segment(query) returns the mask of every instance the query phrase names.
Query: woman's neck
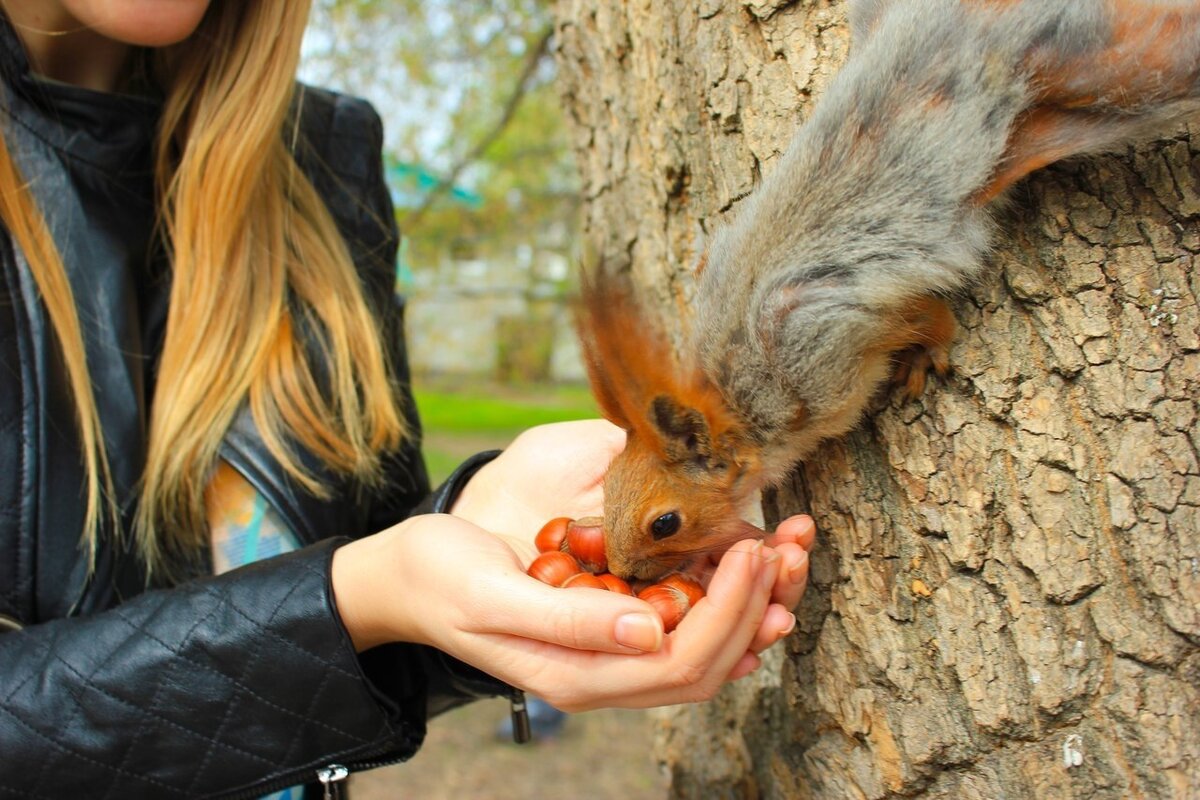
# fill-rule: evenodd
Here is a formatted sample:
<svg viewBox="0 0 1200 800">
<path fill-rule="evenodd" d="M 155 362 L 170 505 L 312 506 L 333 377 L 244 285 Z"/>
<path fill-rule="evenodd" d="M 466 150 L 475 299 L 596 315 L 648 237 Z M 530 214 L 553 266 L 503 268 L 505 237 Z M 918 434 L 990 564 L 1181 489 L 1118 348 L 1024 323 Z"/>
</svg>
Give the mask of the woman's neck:
<svg viewBox="0 0 1200 800">
<path fill-rule="evenodd" d="M 128 44 L 105 37 L 79 22 L 58 3 L 41 0 L 0 0 L 2 6 L 27 53 L 33 72 L 46 78 L 99 91 L 114 91 L 122 78 L 131 48 Z"/>
</svg>

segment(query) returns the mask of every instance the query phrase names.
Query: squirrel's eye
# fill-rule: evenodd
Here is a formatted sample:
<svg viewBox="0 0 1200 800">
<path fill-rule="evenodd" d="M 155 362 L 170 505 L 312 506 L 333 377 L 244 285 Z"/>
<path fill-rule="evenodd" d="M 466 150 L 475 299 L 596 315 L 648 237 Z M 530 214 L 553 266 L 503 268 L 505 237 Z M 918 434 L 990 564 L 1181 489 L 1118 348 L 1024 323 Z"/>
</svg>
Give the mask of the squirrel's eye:
<svg viewBox="0 0 1200 800">
<path fill-rule="evenodd" d="M 659 540 L 673 535 L 679 531 L 682 521 L 680 514 L 673 511 L 662 515 L 653 521 L 651 525 L 651 532 L 654 540 Z"/>
</svg>

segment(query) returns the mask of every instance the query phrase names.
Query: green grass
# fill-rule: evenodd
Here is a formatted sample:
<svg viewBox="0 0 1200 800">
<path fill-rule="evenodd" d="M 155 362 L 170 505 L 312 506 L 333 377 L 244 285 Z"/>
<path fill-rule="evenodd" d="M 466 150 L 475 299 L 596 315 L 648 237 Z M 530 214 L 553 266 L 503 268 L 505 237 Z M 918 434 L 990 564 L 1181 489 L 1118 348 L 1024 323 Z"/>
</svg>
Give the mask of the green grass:
<svg viewBox="0 0 1200 800">
<path fill-rule="evenodd" d="M 432 382 L 427 387 L 415 386 L 414 392 L 425 436 L 424 454 L 431 478 L 435 485 L 443 480 L 456 466 L 473 453 L 488 449 L 503 448 L 520 432 L 532 426 L 556 422 L 597 417 L 599 412 L 587 388 L 582 386 L 509 386 L 475 385 L 460 389 Z"/>
<path fill-rule="evenodd" d="M 415 394 L 423 426 L 427 431 L 445 433 L 514 433 L 532 426 L 554 422 L 594 417 L 599 413 L 586 387 L 550 387 L 506 388 L 477 388 L 460 391 L 416 389 Z"/>
</svg>

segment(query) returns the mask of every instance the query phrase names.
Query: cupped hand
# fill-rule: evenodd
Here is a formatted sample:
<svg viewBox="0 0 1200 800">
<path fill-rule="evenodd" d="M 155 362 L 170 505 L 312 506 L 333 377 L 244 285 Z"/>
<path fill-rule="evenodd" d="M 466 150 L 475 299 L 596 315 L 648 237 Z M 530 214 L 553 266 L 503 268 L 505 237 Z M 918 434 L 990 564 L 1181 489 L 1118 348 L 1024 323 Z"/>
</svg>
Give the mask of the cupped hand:
<svg viewBox="0 0 1200 800">
<path fill-rule="evenodd" d="M 610 462 L 625 446 L 625 432 L 607 421 L 597 419 L 540 425 L 524 432 L 500 455 L 473 476 L 452 508 L 451 513 L 505 537 L 527 563 L 535 556 L 532 539 L 541 526 L 554 517 L 578 518 L 603 515 L 603 479 Z M 800 514 L 782 521 L 773 534 L 767 535 L 764 541 L 778 552 L 782 560 L 779 578 L 770 598 L 783 609 L 772 611 L 771 622 L 782 621 L 798 605 L 807 584 L 808 554 L 815 542 L 815 527 L 811 518 Z"/>
<path fill-rule="evenodd" d="M 524 575 L 520 558 L 504 541 L 468 521 L 448 515 L 417 516 L 383 533 L 345 545 L 335 553 L 332 579 L 338 610 L 359 651 L 387 641 L 408 641 L 432 645 L 512 685 L 537 694 L 561 709 L 572 711 L 609 706 L 641 707 L 709 699 L 724 682 L 748 674 L 758 663 L 756 651 L 786 635 L 793 619 L 787 609 L 771 600 L 782 577 L 783 556 L 773 547 L 757 541 L 739 542 L 724 555 L 707 592 L 673 633 L 664 636 L 660 621 L 649 605 L 635 598 L 594 589 L 554 589 Z"/>
</svg>

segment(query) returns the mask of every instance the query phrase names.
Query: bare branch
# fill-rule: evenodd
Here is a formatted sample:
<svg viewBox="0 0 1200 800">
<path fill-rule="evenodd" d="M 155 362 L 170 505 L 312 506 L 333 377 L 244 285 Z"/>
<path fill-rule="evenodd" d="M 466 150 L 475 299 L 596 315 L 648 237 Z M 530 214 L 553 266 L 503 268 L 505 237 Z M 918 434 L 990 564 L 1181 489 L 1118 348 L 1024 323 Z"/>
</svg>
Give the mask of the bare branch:
<svg viewBox="0 0 1200 800">
<path fill-rule="evenodd" d="M 401 227 L 408 230 L 416 227 L 435 202 L 451 188 L 465 169 L 481 157 L 486 150 L 501 136 L 514 116 L 527 92 L 538 65 L 547 50 L 553 30 L 549 25 L 541 34 L 533 47 L 529 50 L 526 62 L 512 92 L 508 98 L 501 114 L 494 125 L 483 135 L 426 195 L 420 205 L 402 220 Z"/>
</svg>

